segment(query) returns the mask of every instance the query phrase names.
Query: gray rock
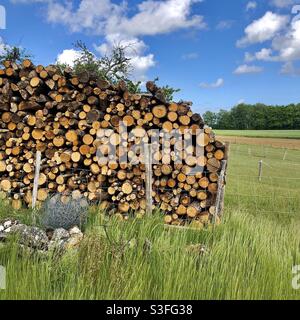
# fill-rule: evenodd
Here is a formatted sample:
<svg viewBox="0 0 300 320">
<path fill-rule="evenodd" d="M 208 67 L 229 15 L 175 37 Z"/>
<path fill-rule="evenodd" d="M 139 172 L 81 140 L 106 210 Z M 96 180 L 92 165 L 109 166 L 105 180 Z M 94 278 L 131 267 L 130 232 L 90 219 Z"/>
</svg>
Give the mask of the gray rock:
<svg viewBox="0 0 300 320">
<path fill-rule="evenodd" d="M 75 234 L 82 234 L 81 230 L 76 226 L 74 227 L 69 230 L 69 232 L 71 236 Z"/>
<path fill-rule="evenodd" d="M 10 227 L 12 225 L 12 221 L 10 220 L 9 220 L 5 222 L 4 223 L 3 225 L 5 229 Z"/>
<path fill-rule="evenodd" d="M 65 249 L 66 240 L 58 240 L 56 241 L 50 241 L 48 246 L 48 250 L 53 252 L 57 252 L 62 253 Z"/>
<path fill-rule="evenodd" d="M 20 247 L 31 252 L 40 252 L 53 251 L 56 253 L 63 254 L 64 251 L 78 247 L 83 238 L 83 234 L 77 226 L 73 227 L 68 231 L 62 228 L 60 228 L 46 232 L 39 228 L 25 225 L 10 219 L 8 219 L 0 225 L 0 241 L 5 241 L 8 237 L 12 235 L 17 235 Z"/>
<path fill-rule="evenodd" d="M 68 249 L 73 249 L 79 246 L 79 245 L 83 239 L 83 234 L 81 233 L 79 234 L 74 234 L 66 241 L 65 246 L 64 244 L 65 249 L 70 250 Z"/>
<path fill-rule="evenodd" d="M 67 242 L 70 237 L 70 233 L 66 230 L 62 228 L 59 228 L 54 230 L 51 240 L 49 243 L 48 249 L 51 251 L 60 252 L 64 251 L 66 242 Z"/>
<path fill-rule="evenodd" d="M 65 242 L 64 247 L 66 250 L 73 249 L 79 246 L 79 245 L 83 239 L 84 236 L 80 229 L 76 226 L 69 230 L 70 238 Z"/>
<path fill-rule="evenodd" d="M 52 241 L 56 242 L 54 241 L 64 240 L 68 239 L 70 237 L 70 233 L 66 230 L 62 228 L 57 228 L 59 229 L 55 229 L 51 240 Z"/>
<path fill-rule="evenodd" d="M 14 219 L 8 218 L 6 219 L 2 221 L 1 220 L 0 227 L 0 232 L 6 231 L 5 230 L 10 228 L 11 226 L 19 224 L 19 221 Z"/>
<path fill-rule="evenodd" d="M 17 224 L 19 225 L 13 225 L 10 230 L 9 234 L 16 234 L 19 238 L 19 243 L 26 246 L 36 249 L 40 249 L 45 250 L 48 248 L 48 238 L 45 232 L 39 228 L 27 226 L 22 224 Z"/>
<path fill-rule="evenodd" d="M 6 233 L 2 232 L 0 232 L 0 241 L 5 241 L 7 239 L 8 235 Z"/>
</svg>

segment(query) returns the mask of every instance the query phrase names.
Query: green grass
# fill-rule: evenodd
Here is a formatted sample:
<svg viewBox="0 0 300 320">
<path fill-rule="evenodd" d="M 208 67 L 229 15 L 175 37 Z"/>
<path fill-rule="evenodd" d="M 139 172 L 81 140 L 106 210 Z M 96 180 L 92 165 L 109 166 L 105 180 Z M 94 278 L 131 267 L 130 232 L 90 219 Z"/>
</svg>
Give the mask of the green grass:
<svg viewBox="0 0 300 320">
<path fill-rule="evenodd" d="M 296 139 L 300 139 L 300 130 L 215 130 L 216 134 L 222 136 L 230 136 L 247 137 L 268 138 L 277 138 Z"/>
<path fill-rule="evenodd" d="M 226 202 L 227 210 L 236 209 L 243 210 L 259 217 L 264 216 L 271 220 L 277 221 L 282 224 L 290 223 L 292 224 L 300 221 L 300 199 L 299 195 L 300 187 L 300 150 L 288 150 L 286 154 L 283 149 L 254 145 L 239 145 L 231 144 L 228 175 L 228 183 L 226 191 Z M 263 161 L 262 176 L 262 181 L 258 183 L 258 164 L 261 159 Z M 285 160 L 283 160 L 285 153 Z"/>
<path fill-rule="evenodd" d="M 153 217 L 142 220 L 132 220 L 128 222 L 106 221 L 96 209 L 92 211 L 84 242 L 78 251 L 69 252 L 61 260 L 54 257 L 41 258 L 18 252 L 14 242 L 0 249 L 0 264 L 7 267 L 7 289 L 0 291 L 0 300 L 7 299 L 300 299 L 300 292 L 292 288 L 292 266 L 300 264 L 300 201 L 299 197 L 300 185 L 300 151 L 290 150 L 284 162 L 282 158 L 282 150 L 251 145 L 250 155 L 247 145 L 232 145 L 231 150 L 226 195 L 226 208 L 223 222 L 220 226 L 201 231 L 165 229 L 158 213 Z M 192 244 L 204 244 L 208 252 L 203 255 L 189 252 L 186 247 Z M 265 162 L 262 182 L 257 181 L 257 168 L 260 158 Z M 0 210 L 0 216 L 8 216 L 9 209 L 3 205 Z M 26 220 L 30 220 L 30 212 L 26 211 L 17 214 Z M 152 244 L 152 251 L 148 252 L 144 245 L 147 238 Z M 108 225 L 106 234 L 102 226 L 104 222 Z"/>
</svg>

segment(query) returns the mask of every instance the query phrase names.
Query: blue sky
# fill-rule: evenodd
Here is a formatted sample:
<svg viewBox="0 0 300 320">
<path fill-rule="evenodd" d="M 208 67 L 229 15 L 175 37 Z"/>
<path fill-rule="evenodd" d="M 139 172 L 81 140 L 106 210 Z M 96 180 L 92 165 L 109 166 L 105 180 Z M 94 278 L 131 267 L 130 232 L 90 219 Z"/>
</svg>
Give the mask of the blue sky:
<svg viewBox="0 0 300 320">
<path fill-rule="evenodd" d="M 48 64 L 55 62 L 58 58 L 71 64 L 76 54 L 72 44 L 77 40 L 82 40 L 98 55 L 108 52 L 114 43 L 130 44 L 128 54 L 132 59 L 135 70 L 133 76 L 137 79 L 152 79 L 158 76 L 161 84 L 168 84 L 182 90 L 175 98 L 193 101 L 195 110 L 201 112 L 223 108 L 228 109 L 239 102 L 277 104 L 300 103 L 300 97 L 300 20 L 296 15 L 299 8 L 295 6 L 300 0 L 261 0 L 257 1 L 239 0 L 133 0 L 128 1 L 106 0 L 68 0 L 64 1 L 52 0 L 0 0 L 0 4 L 6 8 L 7 21 L 5 30 L 0 30 L 0 51 L 3 43 L 19 45 L 28 49 L 34 56 L 35 63 Z"/>
</svg>

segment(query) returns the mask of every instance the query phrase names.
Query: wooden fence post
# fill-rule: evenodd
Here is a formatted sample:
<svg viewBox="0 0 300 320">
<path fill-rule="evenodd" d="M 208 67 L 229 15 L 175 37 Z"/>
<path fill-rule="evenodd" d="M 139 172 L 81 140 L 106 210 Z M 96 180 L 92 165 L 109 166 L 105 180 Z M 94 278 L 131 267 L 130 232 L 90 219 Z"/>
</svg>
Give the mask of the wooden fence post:
<svg viewBox="0 0 300 320">
<path fill-rule="evenodd" d="M 41 156 L 41 152 L 39 151 L 36 152 L 36 157 L 35 172 L 34 181 L 32 197 L 32 209 L 34 209 L 36 205 L 38 189 L 38 184 L 40 172 Z"/>
<path fill-rule="evenodd" d="M 288 149 L 285 149 L 285 152 L 283 157 L 283 161 L 287 160 L 286 159 L 287 153 L 288 153 Z"/>
<path fill-rule="evenodd" d="M 263 162 L 261 159 L 259 162 L 259 169 L 258 178 L 260 182 L 262 179 L 262 170 Z"/>
<path fill-rule="evenodd" d="M 144 147 L 144 157 L 146 174 L 145 176 L 146 196 L 146 215 L 151 215 L 152 213 L 152 165 L 152 151 L 151 144 L 145 144 Z"/>
<path fill-rule="evenodd" d="M 216 222 L 217 217 L 220 217 L 224 208 L 225 189 L 226 181 L 226 172 L 228 165 L 229 156 L 230 152 L 230 143 L 226 141 L 225 146 L 225 156 L 221 163 L 221 168 L 220 175 L 217 182 L 218 186 L 216 200 L 216 208 L 214 217 L 213 222 L 214 225 Z"/>
<path fill-rule="evenodd" d="M 218 187 L 217 192 L 215 212 L 214 219 L 214 225 L 216 222 L 216 218 L 219 217 L 221 212 L 222 212 L 224 204 L 225 186 L 225 176 L 227 164 L 227 160 L 222 160 L 221 171 L 218 180 Z"/>
<path fill-rule="evenodd" d="M 226 142 L 225 145 L 225 156 L 224 160 L 227 160 L 227 163 L 229 158 L 230 152 L 230 142 Z M 228 162 L 226 165 L 227 167 Z"/>
</svg>

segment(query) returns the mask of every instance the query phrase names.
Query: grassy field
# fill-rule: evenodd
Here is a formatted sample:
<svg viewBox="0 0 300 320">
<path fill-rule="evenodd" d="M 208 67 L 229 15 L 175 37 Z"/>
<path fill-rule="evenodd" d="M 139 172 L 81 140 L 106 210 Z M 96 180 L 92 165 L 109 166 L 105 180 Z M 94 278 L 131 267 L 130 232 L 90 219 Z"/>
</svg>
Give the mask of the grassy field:
<svg viewBox="0 0 300 320">
<path fill-rule="evenodd" d="M 267 138 L 288 139 L 300 139 L 300 130 L 215 130 L 216 134 L 222 136 L 228 136 L 247 137 Z"/>
<path fill-rule="evenodd" d="M 226 194 L 226 208 L 223 222 L 220 226 L 200 231 L 185 231 L 165 229 L 161 222 L 161 217 L 158 212 L 154 217 L 142 220 L 132 220 L 128 222 L 104 221 L 103 215 L 95 209 L 91 211 L 85 239 L 79 251 L 68 252 L 61 260 L 54 257 L 39 258 L 19 253 L 14 243 L 0 249 L 0 265 L 7 267 L 7 289 L 0 291 L 0 299 L 243 299 L 300 299 L 300 292 L 292 288 L 292 267 L 300 263 L 299 247 L 300 243 L 300 151 L 290 150 L 283 161 L 281 149 L 252 146 L 249 154 L 249 145 L 232 145 L 231 149 Z M 206 249 L 205 255 L 187 249 L 192 245 L 202 244 Z M 262 158 L 264 162 L 262 182 L 257 180 L 258 162 Z M 16 213 L 10 212 L 10 216 L 16 214 L 26 220 L 30 220 L 29 211 Z M 10 209 L 2 205 L 0 212 L 0 216 L 7 216 Z M 103 223 L 107 224 L 107 233 L 104 232 Z M 151 250 L 144 243 L 152 243 Z"/>
</svg>

